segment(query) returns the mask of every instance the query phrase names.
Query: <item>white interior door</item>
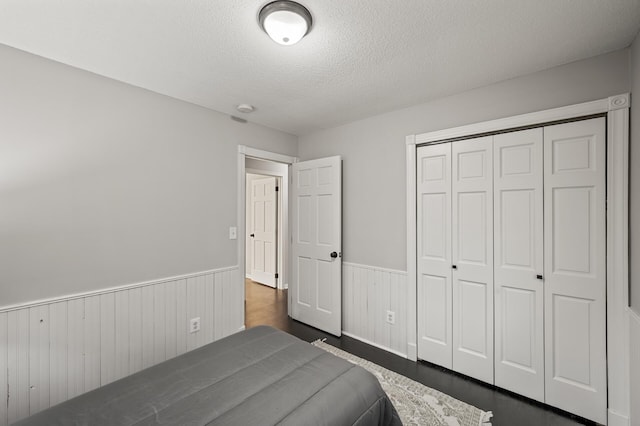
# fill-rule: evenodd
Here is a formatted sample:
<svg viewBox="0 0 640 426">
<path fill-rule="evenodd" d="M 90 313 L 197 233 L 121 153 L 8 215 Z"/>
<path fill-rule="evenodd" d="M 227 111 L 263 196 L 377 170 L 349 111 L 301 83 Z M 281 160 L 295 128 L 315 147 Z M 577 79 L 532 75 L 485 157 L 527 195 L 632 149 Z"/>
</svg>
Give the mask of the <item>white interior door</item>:
<svg viewBox="0 0 640 426">
<path fill-rule="evenodd" d="M 603 424 L 607 421 L 606 368 L 606 212 L 605 208 L 606 192 L 606 164 L 605 117 L 546 127 L 544 131 L 544 160 L 545 276 L 545 390 L 547 403 Z"/>
<path fill-rule="evenodd" d="M 337 336 L 341 336 L 341 301 L 342 297 L 341 274 L 342 259 L 341 236 L 341 157 L 332 157 L 296 163 L 292 167 L 292 253 L 291 314 L 293 318 Z"/>
<path fill-rule="evenodd" d="M 451 143 L 442 144 L 419 147 L 417 151 L 417 254 L 418 280 L 417 284 L 418 342 L 418 358 L 452 369 L 452 294 L 451 279 L 452 275 L 451 244 Z"/>
<path fill-rule="evenodd" d="M 494 316 L 493 303 L 494 297 L 493 274 L 493 137 L 483 137 L 452 143 L 452 247 L 453 275 L 453 369 L 459 372 L 489 383 L 494 383 L 494 329 L 493 322 Z"/>
<path fill-rule="evenodd" d="M 544 403 L 544 339 L 543 232 L 543 132 L 542 127 L 523 131 L 494 135 L 494 265 L 495 307 L 495 384 L 501 387 Z"/>
<path fill-rule="evenodd" d="M 250 229 L 251 271 L 251 279 L 255 281 L 272 287 L 276 287 L 276 261 L 277 243 L 276 239 L 277 227 L 277 193 L 276 189 L 277 180 L 274 176 L 251 180 L 251 223 Z"/>
</svg>

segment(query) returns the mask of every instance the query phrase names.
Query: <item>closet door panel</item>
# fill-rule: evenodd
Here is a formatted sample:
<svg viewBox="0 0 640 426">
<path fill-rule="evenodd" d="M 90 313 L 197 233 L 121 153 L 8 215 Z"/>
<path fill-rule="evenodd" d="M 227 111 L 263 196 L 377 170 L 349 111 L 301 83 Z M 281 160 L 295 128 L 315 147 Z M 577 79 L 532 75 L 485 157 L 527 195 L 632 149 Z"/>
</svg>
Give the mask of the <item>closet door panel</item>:
<svg viewBox="0 0 640 426">
<path fill-rule="evenodd" d="M 495 385 L 544 403 L 544 287 L 542 279 L 543 265 L 543 128 L 522 131 L 502 134 L 494 136 L 494 230 L 495 258 L 494 262 L 495 308 Z"/>
<path fill-rule="evenodd" d="M 451 263 L 451 143 L 417 148 L 417 166 L 418 176 L 417 189 L 418 273 L 417 306 L 418 318 L 418 358 L 449 368 L 452 366 L 452 314 Z"/>
<path fill-rule="evenodd" d="M 544 133 L 545 171 L 544 176 L 545 202 L 544 206 L 545 226 L 545 377 L 546 403 L 577 414 L 600 423 L 605 423 L 607 418 L 606 373 L 606 214 L 605 206 L 606 194 L 606 163 L 605 118 L 595 119 L 546 127 Z"/>
<path fill-rule="evenodd" d="M 493 332 L 493 170 L 492 137 L 483 137 L 452 143 L 452 261 L 456 268 L 453 273 L 453 370 L 490 383 L 494 383 Z"/>
</svg>

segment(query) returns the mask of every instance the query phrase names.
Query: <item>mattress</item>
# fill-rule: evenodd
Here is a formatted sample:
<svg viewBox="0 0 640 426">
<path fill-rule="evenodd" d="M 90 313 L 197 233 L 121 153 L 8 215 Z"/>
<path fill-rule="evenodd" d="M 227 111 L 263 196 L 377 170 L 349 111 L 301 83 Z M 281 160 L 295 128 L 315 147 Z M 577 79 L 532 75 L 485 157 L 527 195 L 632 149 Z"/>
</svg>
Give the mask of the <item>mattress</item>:
<svg viewBox="0 0 640 426">
<path fill-rule="evenodd" d="M 375 377 L 362 368 L 326 352 L 288 334 L 266 326 L 260 326 L 235 334 L 119 380 L 45 410 L 17 423 L 22 426 L 48 425 L 316 425 L 401 425 L 400 418 Z"/>
</svg>

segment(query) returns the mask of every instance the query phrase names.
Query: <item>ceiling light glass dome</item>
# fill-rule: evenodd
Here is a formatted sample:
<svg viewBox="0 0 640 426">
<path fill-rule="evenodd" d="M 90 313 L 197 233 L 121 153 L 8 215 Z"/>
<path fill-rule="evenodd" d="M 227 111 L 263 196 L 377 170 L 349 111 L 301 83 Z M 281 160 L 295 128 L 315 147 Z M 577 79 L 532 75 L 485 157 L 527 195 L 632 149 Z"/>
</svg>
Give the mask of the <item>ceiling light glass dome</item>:
<svg viewBox="0 0 640 426">
<path fill-rule="evenodd" d="M 291 1 L 276 1 L 266 5 L 260 10 L 258 19 L 261 27 L 274 41 L 282 45 L 292 45 L 300 41 L 310 30 L 312 23 L 312 18 L 310 12 L 303 6 L 298 3 Z"/>
</svg>

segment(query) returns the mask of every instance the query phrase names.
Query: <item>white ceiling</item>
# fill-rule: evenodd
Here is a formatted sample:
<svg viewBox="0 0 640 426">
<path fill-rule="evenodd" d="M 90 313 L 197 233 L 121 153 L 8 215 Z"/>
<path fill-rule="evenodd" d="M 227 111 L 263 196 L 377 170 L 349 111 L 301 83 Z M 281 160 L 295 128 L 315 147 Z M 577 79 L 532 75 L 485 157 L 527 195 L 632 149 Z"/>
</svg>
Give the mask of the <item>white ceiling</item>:
<svg viewBox="0 0 640 426">
<path fill-rule="evenodd" d="M 269 0 L 0 0 L 0 43 L 131 84 L 299 135 L 377 114 L 626 47 L 632 42 L 640 27 L 640 0 L 300 0 L 313 14 L 314 27 L 298 45 L 286 47 L 274 43 L 257 26 L 257 12 Z M 238 103 L 250 103 L 257 109 L 248 116 L 234 111 Z"/>
</svg>

